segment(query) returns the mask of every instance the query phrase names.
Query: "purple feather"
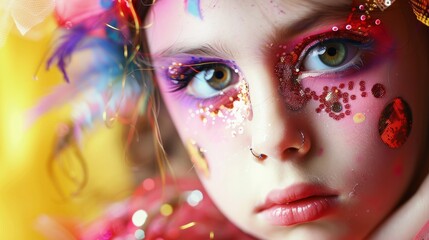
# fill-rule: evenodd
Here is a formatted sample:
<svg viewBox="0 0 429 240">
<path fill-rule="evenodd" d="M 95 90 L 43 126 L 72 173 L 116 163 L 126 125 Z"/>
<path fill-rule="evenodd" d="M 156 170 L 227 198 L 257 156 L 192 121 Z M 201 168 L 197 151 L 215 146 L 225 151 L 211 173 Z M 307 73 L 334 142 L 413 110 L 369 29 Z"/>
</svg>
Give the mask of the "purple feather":
<svg viewBox="0 0 429 240">
<path fill-rule="evenodd" d="M 61 72 L 62 72 L 63 76 L 67 83 L 71 82 L 66 71 L 67 64 L 69 63 L 71 56 L 78 45 L 85 37 L 87 37 L 90 30 L 82 26 L 83 27 L 78 27 L 74 28 L 69 32 L 61 37 L 61 42 L 47 62 L 47 69 L 49 69 L 55 60 L 57 63 L 57 65 Z"/>
</svg>

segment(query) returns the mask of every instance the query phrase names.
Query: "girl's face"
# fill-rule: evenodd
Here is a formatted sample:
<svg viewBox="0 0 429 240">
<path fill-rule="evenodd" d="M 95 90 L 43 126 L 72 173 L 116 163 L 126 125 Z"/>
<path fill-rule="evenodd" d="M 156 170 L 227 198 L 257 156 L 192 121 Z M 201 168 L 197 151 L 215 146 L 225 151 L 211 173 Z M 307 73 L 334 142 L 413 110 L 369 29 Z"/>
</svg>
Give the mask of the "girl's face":
<svg viewBox="0 0 429 240">
<path fill-rule="evenodd" d="M 245 231 L 260 238 L 273 239 L 316 239 L 361 238 L 369 234 L 398 203 L 409 184 L 417 162 L 426 114 L 424 76 L 428 63 L 419 54 L 428 52 L 411 31 L 416 31 L 413 17 L 406 1 L 397 2 L 382 12 L 376 6 L 372 12 L 370 6 L 345 0 L 312 1 L 308 0 L 258 1 L 189 1 L 158 1 L 146 19 L 150 26 L 147 31 L 152 56 L 162 94 L 182 139 L 189 152 L 197 172 L 211 197 L 227 217 Z"/>
</svg>

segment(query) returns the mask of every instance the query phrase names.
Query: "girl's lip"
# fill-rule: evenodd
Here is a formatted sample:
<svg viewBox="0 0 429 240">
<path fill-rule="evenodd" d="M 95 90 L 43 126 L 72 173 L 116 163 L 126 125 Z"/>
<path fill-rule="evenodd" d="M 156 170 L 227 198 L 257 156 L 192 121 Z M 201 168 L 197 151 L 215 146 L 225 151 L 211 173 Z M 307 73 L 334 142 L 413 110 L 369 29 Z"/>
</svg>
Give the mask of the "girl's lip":
<svg viewBox="0 0 429 240">
<path fill-rule="evenodd" d="M 262 215 L 268 222 L 274 225 L 287 226 L 316 220 L 329 214 L 335 208 L 338 198 L 338 194 L 333 190 L 320 185 L 302 183 L 300 184 L 296 184 L 284 189 L 271 191 L 267 196 L 265 203 L 255 208 L 255 212 Z"/>
</svg>

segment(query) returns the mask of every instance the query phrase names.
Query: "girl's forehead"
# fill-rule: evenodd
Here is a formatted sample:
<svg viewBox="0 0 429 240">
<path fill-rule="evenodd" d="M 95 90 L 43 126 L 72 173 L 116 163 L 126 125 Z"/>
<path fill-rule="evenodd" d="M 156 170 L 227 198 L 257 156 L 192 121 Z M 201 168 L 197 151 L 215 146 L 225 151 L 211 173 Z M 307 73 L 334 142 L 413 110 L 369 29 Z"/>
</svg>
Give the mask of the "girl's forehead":
<svg viewBox="0 0 429 240">
<path fill-rule="evenodd" d="M 368 1 L 334 0 L 319 1 L 309 0 L 279 0 L 253 1 L 237 0 L 233 1 L 223 0 L 195 0 L 173 1 L 159 0 L 152 8 L 146 19 L 146 25 L 150 26 L 146 30 L 152 54 L 156 56 L 168 50 L 183 49 L 191 49 L 207 44 L 230 45 L 231 50 L 244 47 L 240 43 L 245 43 L 246 47 L 255 46 L 263 42 L 276 42 L 276 38 L 284 40 L 312 28 L 325 25 L 329 22 L 333 23 L 344 24 L 354 9 L 358 9 L 362 5 L 368 6 Z M 374 15 L 381 12 L 375 4 L 371 2 Z"/>
<path fill-rule="evenodd" d="M 250 15 L 250 13 L 261 12 L 267 18 L 274 18 L 278 15 L 283 15 L 283 17 L 298 17 L 309 13 L 318 12 L 322 14 L 341 12 L 349 12 L 352 5 L 357 5 L 365 3 L 365 1 L 339 0 L 326 0 L 322 1 L 306 0 L 273 0 L 257 1 L 237 0 L 233 1 L 225 0 L 188 0 L 176 1 L 158 0 L 151 10 L 158 13 L 157 14 L 177 14 L 181 15 L 185 13 L 204 20 L 207 16 L 218 15 L 222 15 L 226 13 L 232 13 Z M 215 11 L 220 9 L 223 11 Z"/>
</svg>

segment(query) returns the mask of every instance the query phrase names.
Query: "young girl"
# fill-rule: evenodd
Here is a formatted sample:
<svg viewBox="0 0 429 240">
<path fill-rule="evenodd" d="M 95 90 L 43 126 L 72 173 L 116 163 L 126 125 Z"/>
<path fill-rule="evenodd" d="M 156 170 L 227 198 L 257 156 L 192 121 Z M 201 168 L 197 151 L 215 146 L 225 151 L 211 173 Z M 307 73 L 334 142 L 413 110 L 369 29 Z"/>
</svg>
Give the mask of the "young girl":
<svg viewBox="0 0 429 240">
<path fill-rule="evenodd" d="M 205 190 L 222 213 L 244 232 L 258 239 L 411 239 L 429 239 L 429 193 L 427 147 L 429 113 L 427 87 L 429 56 L 429 30 L 427 26 L 428 1 L 312 1 L 308 0 L 236 1 L 174 1 L 160 0 L 152 3 L 119 1 L 102 1 L 98 21 L 109 24 L 108 31 L 99 33 L 94 24 L 80 25 L 72 23 L 72 28 L 82 26 L 113 43 L 118 39 L 125 39 L 125 58 L 135 60 L 143 76 L 135 76 L 133 85 L 126 78 L 131 91 L 150 92 L 153 85 L 159 90 Z M 140 109 L 146 104 L 146 95 L 123 94 L 126 103 L 135 101 Z M 133 236 L 143 239 L 149 226 L 135 225 L 141 231 Z M 120 101 L 121 113 L 131 115 L 132 111 L 123 110 L 127 105 Z M 222 229 L 217 229 L 205 238 L 220 236 Z M 123 70 L 133 74 L 135 69 L 126 64 Z M 64 15 L 60 22 L 65 26 L 70 23 Z M 118 19 L 125 20 L 132 25 L 124 25 Z"/>
</svg>

